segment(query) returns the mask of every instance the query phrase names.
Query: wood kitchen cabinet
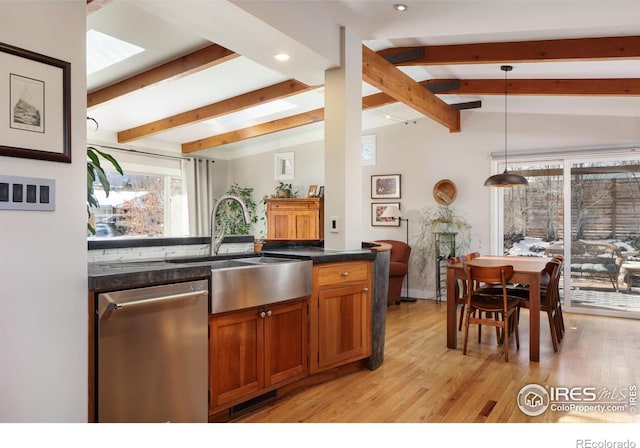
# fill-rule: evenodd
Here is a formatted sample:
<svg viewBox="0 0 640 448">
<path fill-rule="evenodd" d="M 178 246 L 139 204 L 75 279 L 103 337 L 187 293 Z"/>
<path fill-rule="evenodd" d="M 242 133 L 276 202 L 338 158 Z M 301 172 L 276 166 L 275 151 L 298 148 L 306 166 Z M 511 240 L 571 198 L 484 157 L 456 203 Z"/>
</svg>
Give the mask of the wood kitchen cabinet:
<svg viewBox="0 0 640 448">
<path fill-rule="evenodd" d="M 310 372 L 315 373 L 368 357 L 371 353 L 371 261 L 351 261 L 346 262 L 321 264 L 314 266 L 313 291 L 310 301 Z"/>
<path fill-rule="evenodd" d="M 322 198 L 273 198 L 271 199 L 266 199 L 267 229 L 267 239 L 294 240 L 322 240 L 324 237 L 324 211 Z"/>
<path fill-rule="evenodd" d="M 251 309 L 209 316 L 210 338 L 209 366 L 210 374 L 210 408 L 215 409 L 222 405 L 239 403 L 267 391 L 302 378 L 308 375 L 308 324 L 307 299 L 303 299 Z"/>
</svg>

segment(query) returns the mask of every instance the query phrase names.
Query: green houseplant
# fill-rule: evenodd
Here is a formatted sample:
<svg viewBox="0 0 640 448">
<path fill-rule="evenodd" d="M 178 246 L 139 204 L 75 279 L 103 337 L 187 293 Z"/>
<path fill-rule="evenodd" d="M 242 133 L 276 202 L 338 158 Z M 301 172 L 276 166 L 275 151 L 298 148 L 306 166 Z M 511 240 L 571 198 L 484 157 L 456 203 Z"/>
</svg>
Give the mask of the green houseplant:
<svg viewBox="0 0 640 448">
<path fill-rule="evenodd" d="M 294 189 L 291 183 L 280 182 L 276 187 L 274 197 L 283 198 L 292 198 L 298 196 Z"/>
<path fill-rule="evenodd" d="M 249 213 L 250 219 L 250 223 L 245 225 L 240 205 L 234 201 L 226 201 L 222 204 L 216 216 L 216 226 L 219 228 L 224 225 L 225 233 L 233 235 L 248 235 L 251 230 L 251 225 L 258 222 L 258 218 L 256 214 L 257 205 L 253 198 L 254 187 L 240 187 L 237 183 L 233 183 L 224 194 L 239 197 L 245 204 Z"/>
<path fill-rule="evenodd" d="M 88 216 L 87 225 L 87 229 L 91 234 L 95 234 L 95 229 L 91 222 L 91 216 L 90 207 L 99 207 L 99 202 L 95 194 L 94 187 L 94 183 L 98 178 L 104 190 L 107 197 L 111 190 L 109 181 L 101 164 L 100 158 L 107 160 L 115 169 L 118 173 L 122 175 L 123 171 L 121 167 L 114 157 L 91 146 L 87 147 L 87 212 Z"/>
<path fill-rule="evenodd" d="M 462 253 L 469 248 L 471 237 L 471 226 L 463 215 L 455 208 L 451 206 L 438 205 L 425 207 L 421 212 L 420 225 L 420 233 L 415 244 L 416 258 L 419 270 L 423 273 L 435 262 L 438 255 L 446 257 Z M 455 234 L 455 241 L 451 238 L 451 234 Z"/>
</svg>

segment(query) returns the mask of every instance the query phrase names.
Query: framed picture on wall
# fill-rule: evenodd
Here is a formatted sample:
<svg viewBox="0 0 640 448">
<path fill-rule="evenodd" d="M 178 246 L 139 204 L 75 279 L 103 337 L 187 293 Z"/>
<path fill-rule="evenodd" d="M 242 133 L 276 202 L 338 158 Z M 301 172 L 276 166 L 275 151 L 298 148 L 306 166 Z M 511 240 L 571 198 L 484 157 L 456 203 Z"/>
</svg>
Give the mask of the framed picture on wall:
<svg viewBox="0 0 640 448">
<path fill-rule="evenodd" d="M 371 175 L 371 199 L 399 199 L 401 196 L 401 174 L 395 174 L 393 175 Z"/>
<path fill-rule="evenodd" d="M 395 202 L 391 203 L 371 203 L 371 226 L 391 226 L 400 227 L 400 220 L 396 218 L 386 217 L 380 216 L 383 214 L 387 207 L 396 205 L 400 209 L 400 202 Z"/>
<path fill-rule="evenodd" d="M 294 152 L 288 152 L 286 153 L 276 153 L 274 157 L 274 180 L 291 180 L 295 178 L 294 173 Z"/>
<path fill-rule="evenodd" d="M 0 87 L 0 134 L 2 138 L 0 145 L 0 155 L 71 163 L 71 108 L 70 103 L 71 81 L 71 64 L 57 59 L 6 44 L 0 43 L 0 77 L 5 80 Z"/>
</svg>

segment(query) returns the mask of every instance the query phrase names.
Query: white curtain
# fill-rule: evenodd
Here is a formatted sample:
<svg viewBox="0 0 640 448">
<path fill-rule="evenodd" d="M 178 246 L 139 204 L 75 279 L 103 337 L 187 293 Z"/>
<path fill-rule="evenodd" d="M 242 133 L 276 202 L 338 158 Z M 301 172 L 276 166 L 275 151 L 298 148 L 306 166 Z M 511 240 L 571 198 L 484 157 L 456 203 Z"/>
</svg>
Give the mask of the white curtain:
<svg viewBox="0 0 640 448">
<path fill-rule="evenodd" d="M 210 216 L 215 198 L 213 194 L 213 179 L 214 171 L 213 169 L 214 161 L 206 159 L 201 159 L 193 157 L 182 160 L 182 170 L 186 184 L 186 188 L 188 200 L 189 226 L 189 234 L 193 236 L 208 236 L 210 232 Z"/>
</svg>

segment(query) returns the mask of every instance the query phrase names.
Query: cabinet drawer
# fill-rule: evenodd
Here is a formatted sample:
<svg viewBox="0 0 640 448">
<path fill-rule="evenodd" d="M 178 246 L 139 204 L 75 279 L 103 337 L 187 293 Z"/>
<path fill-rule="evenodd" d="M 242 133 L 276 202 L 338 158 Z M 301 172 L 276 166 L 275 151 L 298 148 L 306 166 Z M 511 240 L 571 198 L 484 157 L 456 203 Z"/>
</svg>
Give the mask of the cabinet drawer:
<svg viewBox="0 0 640 448">
<path fill-rule="evenodd" d="M 279 210 L 296 211 L 305 210 L 316 210 L 319 208 L 319 204 L 316 202 L 307 202 L 289 203 L 285 203 L 279 202 L 281 203 L 268 203 L 267 210 L 274 210 L 272 211 Z"/>
<path fill-rule="evenodd" d="M 336 265 L 318 266 L 318 283 L 320 286 L 345 283 L 355 281 L 367 280 L 368 269 L 367 268 L 367 263 L 363 262 L 356 263 L 349 263 Z"/>
</svg>

